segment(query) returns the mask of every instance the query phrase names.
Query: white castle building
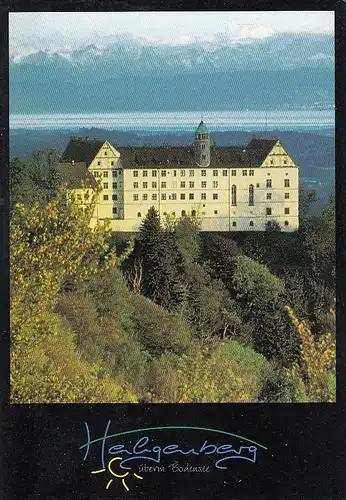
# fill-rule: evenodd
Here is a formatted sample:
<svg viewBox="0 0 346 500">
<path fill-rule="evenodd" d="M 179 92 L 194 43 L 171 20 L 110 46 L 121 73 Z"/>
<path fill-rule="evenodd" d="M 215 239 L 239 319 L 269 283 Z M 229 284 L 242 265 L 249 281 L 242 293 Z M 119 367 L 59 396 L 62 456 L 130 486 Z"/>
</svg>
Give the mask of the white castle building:
<svg viewBox="0 0 346 500">
<path fill-rule="evenodd" d="M 264 231 L 267 226 L 276 222 L 283 231 L 294 231 L 299 227 L 298 210 L 299 177 L 298 168 L 278 139 L 252 139 L 247 146 L 218 147 L 212 145 L 211 135 L 202 120 L 195 132 L 194 145 L 181 147 L 171 146 L 116 147 L 106 141 L 77 137 L 72 137 L 63 154 L 58 168 L 63 182 L 67 183 L 69 193 L 86 204 L 97 186 L 101 186 L 92 222 L 93 226 L 97 221 L 110 220 L 112 229 L 121 232 L 137 232 L 150 207 L 154 206 L 162 219 L 167 216 L 179 218 L 188 214 L 201 216 L 201 231 Z"/>
</svg>

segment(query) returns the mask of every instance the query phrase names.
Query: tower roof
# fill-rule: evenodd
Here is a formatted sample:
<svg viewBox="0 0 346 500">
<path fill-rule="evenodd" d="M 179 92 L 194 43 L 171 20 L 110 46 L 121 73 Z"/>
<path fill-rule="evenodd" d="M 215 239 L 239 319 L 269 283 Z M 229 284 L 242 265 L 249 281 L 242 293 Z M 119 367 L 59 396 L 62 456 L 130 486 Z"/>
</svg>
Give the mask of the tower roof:
<svg viewBox="0 0 346 500">
<path fill-rule="evenodd" d="M 196 130 L 196 133 L 209 133 L 209 131 L 205 124 L 204 123 L 202 119 Z"/>
</svg>

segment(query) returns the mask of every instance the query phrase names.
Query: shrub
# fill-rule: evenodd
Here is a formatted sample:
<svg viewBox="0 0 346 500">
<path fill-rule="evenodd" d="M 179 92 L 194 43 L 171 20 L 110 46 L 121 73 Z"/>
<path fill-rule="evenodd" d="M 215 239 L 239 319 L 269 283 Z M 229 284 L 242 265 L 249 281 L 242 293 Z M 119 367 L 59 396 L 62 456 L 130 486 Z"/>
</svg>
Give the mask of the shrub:
<svg viewBox="0 0 346 500">
<path fill-rule="evenodd" d="M 143 296 L 137 295 L 133 295 L 131 301 L 133 308 L 133 318 L 136 338 L 153 357 L 157 357 L 166 351 L 170 351 L 179 355 L 185 352 L 192 340 L 193 332 L 190 326 L 184 318 L 177 313 L 170 312 L 159 306 Z"/>
</svg>

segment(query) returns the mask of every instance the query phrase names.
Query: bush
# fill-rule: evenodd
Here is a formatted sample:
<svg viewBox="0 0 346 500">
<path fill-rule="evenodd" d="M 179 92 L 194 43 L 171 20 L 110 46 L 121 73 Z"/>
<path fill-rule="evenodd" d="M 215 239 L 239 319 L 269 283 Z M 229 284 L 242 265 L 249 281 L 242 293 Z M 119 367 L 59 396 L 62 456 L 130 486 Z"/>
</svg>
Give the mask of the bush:
<svg viewBox="0 0 346 500">
<path fill-rule="evenodd" d="M 196 403 L 219 402 L 256 402 L 269 376 L 271 365 L 264 357 L 247 347 L 243 347 L 235 341 L 219 342 L 214 350 L 204 349 L 188 355 L 184 355 L 177 361 L 167 357 L 162 357 L 155 366 L 157 383 L 154 387 L 157 392 L 153 396 L 153 402 L 191 402 Z"/>
<path fill-rule="evenodd" d="M 193 331 L 185 319 L 177 313 L 170 312 L 159 306 L 143 296 L 137 295 L 133 295 L 131 301 L 133 308 L 133 318 L 136 338 L 153 357 L 157 357 L 166 351 L 170 351 L 179 355 L 185 352 L 192 341 L 193 335 Z"/>
<path fill-rule="evenodd" d="M 25 349 L 21 348 L 23 343 L 11 355 L 11 403 L 56 403 L 115 402 L 136 402 L 135 394 L 125 384 L 121 384 L 115 379 L 108 376 L 99 364 L 90 364 L 83 360 L 75 348 L 73 332 L 66 325 L 60 317 L 54 314 L 47 314 L 37 330 L 33 332 L 34 327 L 23 325 L 21 335 L 25 337 L 31 337 L 33 333 L 39 340 Z"/>
</svg>

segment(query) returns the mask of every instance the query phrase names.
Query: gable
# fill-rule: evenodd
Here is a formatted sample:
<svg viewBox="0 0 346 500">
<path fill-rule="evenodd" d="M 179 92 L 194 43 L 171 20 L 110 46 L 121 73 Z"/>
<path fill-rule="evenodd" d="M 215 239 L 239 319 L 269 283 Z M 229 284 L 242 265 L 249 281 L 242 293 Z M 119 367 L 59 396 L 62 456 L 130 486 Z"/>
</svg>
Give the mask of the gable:
<svg viewBox="0 0 346 500">
<path fill-rule="evenodd" d="M 111 166 L 116 166 L 120 158 L 120 152 L 113 146 L 106 140 L 98 150 L 95 155 L 89 166 L 89 170 L 97 169 L 101 167 L 108 167 L 109 160 L 115 164 Z"/>
<path fill-rule="evenodd" d="M 290 156 L 282 145 L 279 140 L 278 140 L 267 155 L 260 167 L 296 167 L 296 165 Z"/>
</svg>

